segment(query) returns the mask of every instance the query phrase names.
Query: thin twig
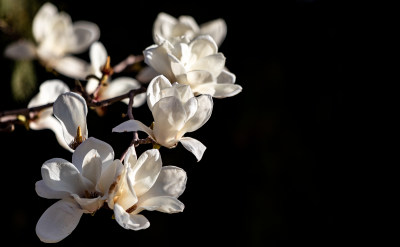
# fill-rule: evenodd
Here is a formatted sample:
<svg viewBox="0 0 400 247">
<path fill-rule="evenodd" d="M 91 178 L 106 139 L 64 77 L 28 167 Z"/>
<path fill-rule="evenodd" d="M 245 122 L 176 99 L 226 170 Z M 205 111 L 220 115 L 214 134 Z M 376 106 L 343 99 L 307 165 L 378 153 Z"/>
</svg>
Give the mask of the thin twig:
<svg viewBox="0 0 400 247">
<path fill-rule="evenodd" d="M 129 55 L 126 59 L 121 62 L 113 67 L 113 69 L 115 73 L 119 73 L 123 71 L 127 67 L 135 63 L 139 63 L 139 62 L 143 61 L 144 57 L 141 55 L 136 55 L 138 56 L 133 55 Z"/>
</svg>

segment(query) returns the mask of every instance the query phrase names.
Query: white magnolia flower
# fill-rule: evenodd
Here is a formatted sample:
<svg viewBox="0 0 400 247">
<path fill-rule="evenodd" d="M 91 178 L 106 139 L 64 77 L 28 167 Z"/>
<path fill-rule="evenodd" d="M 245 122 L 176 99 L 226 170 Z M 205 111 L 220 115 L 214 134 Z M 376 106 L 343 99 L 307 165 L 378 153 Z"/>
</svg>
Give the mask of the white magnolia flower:
<svg viewBox="0 0 400 247">
<path fill-rule="evenodd" d="M 32 59 L 36 58 L 43 62 L 46 66 L 54 69 L 60 73 L 73 78 L 80 79 L 84 79 L 89 65 L 83 60 L 68 54 L 77 54 L 83 52 L 95 41 L 99 38 L 100 31 L 97 25 L 91 22 L 83 21 L 72 22 L 71 17 L 66 13 L 62 12 L 58 12 L 57 7 L 47 1 L 38 11 L 33 20 L 32 31 L 36 44 L 26 40 L 19 41 L 8 46 L 5 51 L 5 55 L 13 59 L 20 60 Z"/>
<path fill-rule="evenodd" d="M 53 115 L 53 108 L 49 107 L 42 110 L 37 114 L 33 120 L 29 121 L 29 127 L 34 130 L 50 129 L 54 132 L 57 140 L 60 145 L 67 150 L 72 151 L 72 150 L 65 142 L 63 135 L 62 128 L 59 122 Z M 69 87 L 63 82 L 59 80 L 49 80 L 42 83 L 39 88 L 39 93 L 32 98 L 28 105 L 28 108 L 39 106 L 54 102 L 58 97 L 60 95 L 64 93 L 69 91 Z"/>
<path fill-rule="evenodd" d="M 144 50 L 144 54 L 146 63 L 159 73 L 167 77 L 170 81 L 188 85 L 192 88 L 193 92 L 197 95 L 202 94 L 208 94 L 216 98 L 223 98 L 233 96 L 241 92 L 243 88 L 239 85 L 235 84 L 236 76 L 225 69 L 225 61 L 226 59 L 222 53 L 218 52 L 218 47 L 210 35 L 197 37 L 188 44 L 183 42 L 173 44 L 166 40 L 161 45 L 153 45 Z"/>
<path fill-rule="evenodd" d="M 141 85 L 138 81 L 132 78 L 128 77 L 120 77 L 113 80 L 107 81 L 102 84 L 100 89 L 97 93 L 95 99 L 99 101 L 111 98 L 127 93 L 131 90 L 135 89 L 139 89 Z M 105 66 L 107 59 L 107 52 L 103 44 L 99 42 L 96 42 L 91 45 L 89 55 L 90 53 L 91 67 L 90 74 L 94 75 L 98 78 L 102 78 L 102 73 L 101 69 Z M 94 93 L 99 83 L 98 79 L 90 78 L 86 85 L 86 91 L 90 94 Z M 133 107 L 138 107 L 144 104 L 146 100 L 146 96 L 143 94 L 139 94 L 134 97 Z M 129 99 L 125 99 L 121 101 L 127 104 L 129 103 Z"/>
<path fill-rule="evenodd" d="M 74 149 L 81 143 L 88 138 L 88 134 L 86 118 L 88 111 L 86 102 L 84 98 L 78 94 L 73 92 L 67 92 L 60 95 L 56 100 L 53 105 L 53 112 L 55 116 L 60 122 L 65 143 L 71 148 Z"/>
<path fill-rule="evenodd" d="M 110 189 L 108 203 L 109 208 L 113 209 L 116 221 L 125 229 L 138 230 L 147 228 L 151 225 L 146 217 L 140 214 L 143 210 L 154 211 L 154 210 L 166 213 L 173 213 L 182 212 L 184 208 L 184 204 L 177 199 L 185 190 L 187 178 L 185 171 L 180 168 L 172 166 L 162 166 L 161 156 L 157 149 L 148 150 L 142 154 L 138 159 L 134 148 L 130 148 L 124 162 L 123 168 L 117 170 L 122 171 L 117 175 L 117 179 Z M 120 161 L 118 166 L 122 167 Z"/>
<path fill-rule="evenodd" d="M 172 43 L 185 40 L 189 41 L 201 35 L 210 35 L 215 41 L 218 46 L 220 46 L 226 36 L 227 30 L 227 26 L 224 20 L 220 18 L 218 19 L 207 22 L 199 26 L 193 17 L 189 16 L 180 16 L 178 19 L 166 13 L 163 12 L 159 13 L 153 26 L 153 38 L 155 43 L 160 44 L 165 40 L 167 40 Z"/>
<path fill-rule="evenodd" d="M 177 83 L 171 84 L 166 77 L 161 75 L 152 80 L 147 89 L 147 101 L 149 108 L 152 112 L 154 120 L 152 129 L 146 126 L 142 122 L 135 120 L 129 120 L 113 128 L 112 132 L 140 131 L 144 131 L 157 143 L 168 148 L 174 148 L 180 142 L 184 147 L 195 155 L 198 161 L 201 159 L 206 148 L 203 144 L 194 138 L 184 137 L 185 132 L 192 132 L 198 129 L 206 123 L 211 116 L 213 105 L 212 97 L 208 95 L 203 95 L 195 97 L 189 86 Z"/>
<path fill-rule="evenodd" d="M 41 169 L 42 179 L 36 182 L 35 189 L 38 195 L 44 198 L 51 199 L 60 199 L 46 210 L 39 219 L 36 226 L 36 233 L 40 240 L 47 243 L 59 242 L 70 234 L 77 226 L 83 213 L 93 213 L 102 207 L 108 197 L 108 193 L 110 186 L 113 182 L 118 171 L 118 162 L 113 162 L 114 158 L 114 151 L 110 145 L 100 140 L 91 137 L 81 144 L 75 151 L 72 156 L 72 163 L 66 160 L 59 158 L 54 158 L 47 161 L 43 164 Z"/>
</svg>

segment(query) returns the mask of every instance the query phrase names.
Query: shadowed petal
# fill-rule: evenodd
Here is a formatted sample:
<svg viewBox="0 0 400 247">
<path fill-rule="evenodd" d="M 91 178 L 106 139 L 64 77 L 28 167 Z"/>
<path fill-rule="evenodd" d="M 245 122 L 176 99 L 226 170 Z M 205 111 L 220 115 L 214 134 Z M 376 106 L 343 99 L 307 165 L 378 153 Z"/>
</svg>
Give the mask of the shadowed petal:
<svg viewBox="0 0 400 247">
<path fill-rule="evenodd" d="M 14 42 L 7 46 L 4 52 L 4 55 L 9 58 L 16 60 L 30 60 L 36 58 L 36 49 L 35 45 L 31 42 L 27 40 L 19 40 L 21 41 Z"/>
<path fill-rule="evenodd" d="M 187 137 L 182 137 L 180 140 L 181 144 L 189 151 L 193 153 L 197 159 L 198 163 L 200 161 L 206 149 L 206 148 L 202 143 L 197 140 L 193 138 Z"/>
<path fill-rule="evenodd" d="M 145 229 L 149 227 L 150 226 L 150 222 L 142 215 L 132 215 L 127 213 L 119 204 L 115 204 L 114 210 L 115 218 L 119 225 L 126 229 L 137 230 Z"/>
<path fill-rule="evenodd" d="M 69 192 L 61 191 L 57 191 L 53 190 L 47 186 L 43 180 L 40 180 L 35 183 L 35 190 L 37 194 L 41 197 L 49 199 L 60 199 L 65 198 L 70 196 L 70 194 Z"/>
<path fill-rule="evenodd" d="M 68 200 L 60 200 L 48 208 L 42 215 L 37 223 L 36 228 L 36 233 L 39 238 L 42 242 L 49 243 L 54 243 L 58 242 L 62 240 L 66 237 L 71 234 L 78 224 L 83 213 L 83 212 L 75 202 Z"/>
<path fill-rule="evenodd" d="M 227 32 L 227 27 L 226 23 L 223 19 L 219 18 L 220 19 L 213 20 L 200 25 L 200 33 L 203 34 L 207 34 L 211 36 L 214 40 L 217 45 L 220 46 L 224 40 L 226 36 Z"/>
<path fill-rule="evenodd" d="M 92 43 L 99 39 L 100 35 L 100 30 L 98 26 L 94 23 L 86 21 L 78 21 L 73 23 L 73 30 L 76 40 L 76 42 L 72 45 L 68 47 L 68 51 L 72 53 L 81 53 L 85 51 Z"/>
<path fill-rule="evenodd" d="M 64 138 L 67 143 L 70 144 L 72 143 L 77 135 L 77 130 L 79 126 L 82 132 L 82 136 L 86 139 L 88 138 L 87 126 L 86 122 L 86 118 L 88 111 L 87 107 L 86 102 L 83 97 L 75 93 L 71 92 L 67 92 L 59 96 L 55 102 L 54 101 L 53 110 L 54 114 L 60 122 L 63 128 Z"/>
<path fill-rule="evenodd" d="M 72 156 L 72 163 L 77 167 L 79 171 L 82 171 L 82 165 L 86 155 L 89 152 L 93 149 L 95 149 L 99 155 L 101 160 L 102 166 L 103 168 L 107 167 L 113 162 L 114 158 L 114 152 L 112 147 L 107 143 L 93 137 L 90 137 L 81 144 L 79 145 L 75 151 Z"/>
<path fill-rule="evenodd" d="M 174 197 L 166 196 L 161 196 L 159 197 L 151 197 L 144 201 L 139 201 L 138 204 L 138 209 L 136 210 L 143 210 L 154 211 L 154 210 L 166 213 L 175 213 L 182 212 L 184 208 L 184 204 Z"/>
</svg>

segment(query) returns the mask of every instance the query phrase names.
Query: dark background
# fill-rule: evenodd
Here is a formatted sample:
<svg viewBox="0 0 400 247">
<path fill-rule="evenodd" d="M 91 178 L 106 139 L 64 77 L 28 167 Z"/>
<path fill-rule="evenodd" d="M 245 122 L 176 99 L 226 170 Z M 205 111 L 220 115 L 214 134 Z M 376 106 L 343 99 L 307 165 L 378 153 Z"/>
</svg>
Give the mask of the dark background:
<svg viewBox="0 0 400 247">
<path fill-rule="evenodd" d="M 111 58 L 111 63 L 116 64 L 130 54 L 140 55 L 144 49 L 152 44 L 152 25 L 158 13 L 162 11 L 174 16 L 192 15 L 199 24 L 222 17 L 229 27 L 226 38 L 219 50 L 227 57 L 226 65 L 237 77 L 236 83 L 243 87 L 243 91 L 234 97 L 214 100 L 214 109 L 211 119 L 198 131 L 186 135 L 197 139 L 208 147 L 200 163 L 180 145 L 174 150 L 160 149 L 165 165 L 175 165 L 184 168 L 188 175 L 187 189 L 179 199 L 186 205 L 184 212 L 171 215 L 155 212 L 143 212 L 151 224 L 150 228 L 136 232 L 123 229 L 111 217 L 112 211 L 100 210 L 94 216 L 84 215 L 74 232 L 58 244 L 62 246 L 78 246 L 86 244 L 126 244 L 134 246 L 290 246 L 334 246 L 359 243 L 360 239 L 369 240 L 374 235 L 365 235 L 359 231 L 359 211 L 353 204 L 357 197 L 355 190 L 347 187 L 353 160 L 347 155 L 356 139 L 349 134 L 354 127 L 349 98 L 353 55 L 347 48 L 352 36 L 349 6 L 335 1 L 296 1 L 289 3 L 267 1 L 261 5 L 250 2 L 219 4 L 215 1 L 187 2 L 179 4 L 167 1 L 161 4 L 148 1 L 51 1 L 60 9 L 70 14 L 73 21 L 85 20 L 97 23 L 101 30 L 100 40 L 105 46 Z M 58 145 L 51 130 L 27 131 L 21 125 L 12 133 L 0 133 L 2 164 L 3 211 L 4 237 L 13 239 L 18 246 L 37 246 L 41 244 L 35 233 L 35 225 L 40 216 L 54 201 L 38 197 L 34 189 L 35 182 L 41 179 L 40 167 L 47 159 L 59 157 L 71 160 L 71 154 Z M 91 111 L 88 117 L 89 135 L 112 144 L 118 159 L 130 141 L 130 136 L 111 132 L 112 128 L 123 121 L 120 115 L 127 110 L 122 103 L 111 106 L 108 116 L 101 118 Z M 1 84 L 0 111 L 25 107 L 28 102 L 17 102 L 12 99 L 9 83 L 14 62 L 1 57 Z M 152 121 L 149 109 L 145 106 L 134 110 L 135 118 L 148 124 Z M 38 83 L 56 76 L 46 71 L 36 62 Z M 0 32 L 1 50 L 13 39 Z M 73 80 L 58 76 L 72 87 Z M 140 146 L 136 152 L 141 153 L 150 146 Z M 85 52 L 81 57 L 89 59 Z"/>
</svg>

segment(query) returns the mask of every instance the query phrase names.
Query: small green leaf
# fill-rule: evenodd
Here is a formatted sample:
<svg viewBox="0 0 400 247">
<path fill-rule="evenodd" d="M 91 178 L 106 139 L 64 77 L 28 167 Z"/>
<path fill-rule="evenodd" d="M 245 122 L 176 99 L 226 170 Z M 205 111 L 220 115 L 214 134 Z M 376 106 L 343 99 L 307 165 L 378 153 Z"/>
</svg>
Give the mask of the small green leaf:
<svg viewBox="0 0 400 247">
<path fill-rule="evenodd" d="M 33 61 L 16 61 L 14 69 L 11 80 L 11 88 L 13 97 L 17 101 L 25 101 L 31 97 L 36 88 L 36 76 L 33 65 Z"/>
</svg>

